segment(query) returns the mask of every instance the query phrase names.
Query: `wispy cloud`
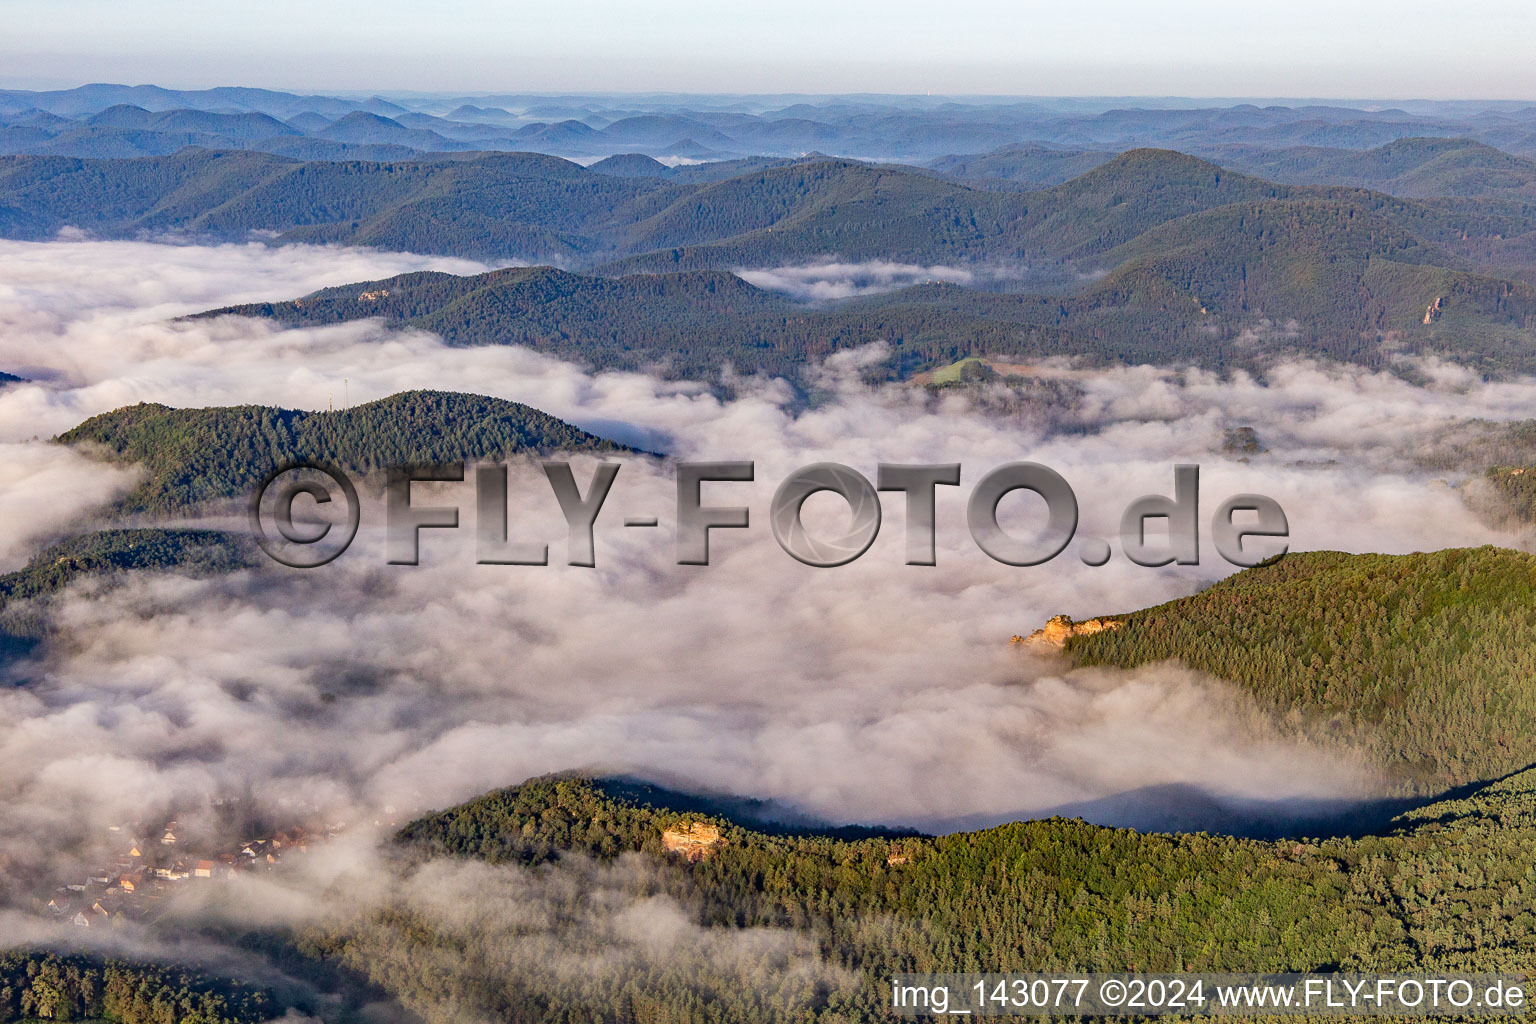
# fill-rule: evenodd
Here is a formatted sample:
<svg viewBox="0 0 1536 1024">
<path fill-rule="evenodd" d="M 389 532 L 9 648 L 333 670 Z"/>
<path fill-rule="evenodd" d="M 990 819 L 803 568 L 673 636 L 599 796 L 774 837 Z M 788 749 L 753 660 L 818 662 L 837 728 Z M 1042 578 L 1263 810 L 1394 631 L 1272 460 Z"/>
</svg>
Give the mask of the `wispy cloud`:
<svg viewBox="0 0 1536 1024">
<path fill-rule="evenodd" d="M 973 284 L 981 271 L 940 265 L 926 266 L 885 261 L 871 261 L 859 263 L 833 262 L 771 268 L 737 270 L 737 275 L 757 287 L 782 292 L 803 301 L 827 301 L 879 293 L 924 283 Z"/>
</svg>

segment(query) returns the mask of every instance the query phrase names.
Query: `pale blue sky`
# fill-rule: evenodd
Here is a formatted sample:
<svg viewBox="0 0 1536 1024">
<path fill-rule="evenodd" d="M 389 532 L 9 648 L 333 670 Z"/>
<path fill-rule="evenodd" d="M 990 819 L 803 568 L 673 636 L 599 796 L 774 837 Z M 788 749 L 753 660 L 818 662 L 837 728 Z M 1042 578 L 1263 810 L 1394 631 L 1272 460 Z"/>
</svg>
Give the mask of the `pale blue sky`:
<svg viewBox="0 0 1536 1024">
<path fill-rule="evenodd" d="M 551 0 L 535 3 L 276 0 L 242 3 L 208 0 L 0 0 L 0 85 L 55 88 L 96 80 L 187 87 L 236 84 L 305 89 L 503 91 L 925 92 L 1060 95 L 1294 96 L 1536 99 L 1536 9 L 1531 0 L 1313 2 L 1309 0 L 1185 0 L 1129 2 L 778 0 L 772 3 L 684 0 L 648 4 L 618 0 Z"/>
</svg>

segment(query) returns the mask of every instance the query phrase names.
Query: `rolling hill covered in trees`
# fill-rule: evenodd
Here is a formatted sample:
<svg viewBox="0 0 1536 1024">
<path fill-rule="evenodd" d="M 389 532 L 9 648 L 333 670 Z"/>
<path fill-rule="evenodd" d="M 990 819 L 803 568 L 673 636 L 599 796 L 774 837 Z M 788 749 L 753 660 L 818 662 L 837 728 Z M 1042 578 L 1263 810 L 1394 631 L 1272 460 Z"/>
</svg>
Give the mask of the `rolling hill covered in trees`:
<svg viewBox="0 0 1536 1024">
<path fill-rule="evenodd" d="M 1366 188 L 1408 198 L 1455 197 L 1502 197 L 1528 200 L 1536 198 L 1536 160 L 1508 153 L 1481 142 L 1464 138 L 1405 138 L 1363 151 L 1324 147 L 1284 147 L 1276 149 L 1239 145 L 1215 146 L 1200 154 L 1227 167 L 1275 181 L 1296 184 L 1332 184 Z"/>
<path fill-rule="evenodd" d="M 1536 160 L 1504 151 L 1474 139 L 1447 137 L 1404 137 L 1367 149 L 1320 146 L 1278 146 L 1224 142 L 1182 148 L 1187 152 L 1237 172 L 1289 185 L 1338 185 L 1372 190 L 1406 198 L 1504 198 L 1528 200 L 1536 196 Z M 948 177 L 980 187 L 1020 190 L 1037 189 L 1059 184 L 1115 158 L 1115 152 L 1022 142 L 983 153 L 946 155 L 923 165 Z"/>
<path fill-rule="evenodd" d="M 1381 367 L 1401 353 L 1437 354 L 1497 375 L 1536 370 L 1536 287 L 1484 264 L 1516 261 L 1536 244 L 1536 205 L 1448 200 L 1419 204 L 1355 188 L 1312 189 L 1272 184 L 1172 152 L 1136 150 L 1050 190 L 1013 194 L 971 190 L 891 169 L 840 163 L 796 164 L 704 186 L 684 200 L 663 189 L 637 199 L 633 213 L 657 207 L 626 230 L 644 246 L 691 237 L 720 239 L 656 251 L 608 264 L 602 277 L 541 268 L 500 271 L 464 279 L 420 273 L 326 290 L 298 300 L 213 311 L 274 318 L 285 323 L 327 323 L 373 317 L 434 331 L 453 344 L 525 344 L 595 368 L 660 369 L 671 375 L 712 378 L 724 367 L 789 376 L 832 351 L 881 341 L 893 350 L 884 372 L 893 378 L 976 354 L 1023 358 L 1068 354 L 1094 360 L 1259 368 L 1276 357 L 1300 352 Z M 925 259 L 1032 253 L 1078 283 L 1039 294 L 932 283 L 833 304 L 805 305 L 746 287 L 717 268 L 833 254 L 870 257 L 894 251 Z"/>
<path fill-rule="evenodd" d="M 939 837 L 892 835 L 847 839 L 821 834 L 755 830 L 637 786 L 577 777 L 540 778 L 412 823 L 399 834 L 407 856 L 483 861 L 555 879 L 571 874 L 543 914 L 496 921 L 484 935 L 401 900 L 300 936 L 300 950 L 365 973 L 432 1024 L 464 1014 L 524 1020 L 793 1021 L 872 1020 L 888 1014 L 890 975 L 905 971 L 1257 971 L 1530 970 L 1536 961 L 1532 911 L 1536 840 L 1536 772 L 1528 771 L 1405 813 L 1379 835 L 1266 843 L 1211 835 L 1155 835 L 1055 818 Z M 614 865 L 625 897 L 658 914 L 673 900 L 697 932 L 657 962 L 603 943 L 600 919 L 612 892 L 584 889 L 576 879 L 602 876 L 590 861 Z M 541 957 L 549 917 L 572 924 L 559 932 L 562 955 L 577 961 L 603 950 L 603 971 L 562 969 L 560 958 Z M 747 928 L 759 953 L 742 961 L 706 952 L 742 933 Z"/>
<path fill-rule="evenodd" d="M 242 537 L 211 529 L 167 528 L 111 528 L 71 538 L 43 549 L 22 568 L 0 576 L 0 610 L 12 602 L 46 596 L 59 592 L 81 577 L 149 570 L 173 570 L 189 575 L 216 573 L 249 564 L 252 552 Z"/>
<path fill-rule="evenodd" d="M 1067 640 L 1067 652 L 1078 663 L 1127 667 L 1171 658 L 1238 684 L 1301 731 L 1370 752 L 1378 764 L 1421 792 L 1503 775 L 1536 762 L 1536 557 L 1507 549 L 1486 547 L 1394 556 L 1315 552 L 1291 554 L 1228 578 L 1195 595 L 1112 619 L 1120 628 Z"/>
<path fill-rule="evenodd" d="M 1505 505 L 1507 513 L 1517 522 L 1529 526 L 1536 526 L 1536 466 L 1494 466 L 1485 470 L 1484 478 L 1489 482 Z"/>
<path fill-rule="evenodd" d="M 246 497 L 272 470 L 298 460 L 317 460 L 363 474 L 395 466 L 479 459 L 505 459 L 519 453 L 578 452 L 617 452 L 630 450 L 519 403 L 457 393 L 415 390 L 336 412 L 310 412 L 257 406 L 175 409 L 160 405 L 139 404 L 96 416 L 59 436 L 58 441 L 110 459 L 144 466 L 147 477 L 122 500 L 122 511 L 161 514 L 183 513 L 221 500 Z"/>
<path fill-rule="evenodd" d="M 266 154 L 193 150 L 130 161 L 21 156 L 0 158 L 0 235 L 44 239 L 67 225 L 118 238 L 163 231 L 228 240 L 266 231 L 280 241 L 333 242 L 482 258 L 607 267 L 608 272 L 736 268 L 810 262 L 821 259 L 905 261 L 918 264 L 1091 260 L 1162 223 L 1236 202 L 1312 199 L 1349 204 L 1379 214 L 1472 265 L 1505 268 L 1536 265 L 1536 206 L 1513 198 L 1402 200 L 1346 187 L 1275 184 L 1167 150 L 1132 150 L 1054 187 L 1021 193 L 972 188 L 919 169 L 822 158 L 744 169 L 729 178 L 624 176 L 588 169 L 555 157 L 516 153 L 391 162 L 296 161 Z"/>
<path fill-rule="evenodd" d="M 111 585 L 139 572 L 161 572 L 200 577 L 257 565 L 253 546 L 244 535 L 209 529 L 165 528 L 110 528 L 71 537 L 43 549 L 20 568 L 0 576 L 0 656 L 30 651 L 48 631 L 48 600 L 79 580 L 91 579 Z"/>
<path fill-rule="evenodd" d="M 211 311 L 203 316 L 232 315 L 266 317 L 291 326 L 339 323 L 366 317 L 432 331 L 452 345 L 516 344 L 600 368 L 642 369 L 667 365 L 682 375 L 715 369 L 728 359 L 745 368 L 793 371 L 793 360 L 803 357 L 788 337 L 791 323 L 804 323 L 801 308 L 780 295 L 755 288 L 734 275 L 716 271 L 602 278 L 575 274 L 549 267 L 503 269 L 470 277 L 427 271 L 327 289 L 295 301 L 251 304 Z M 777 360 L 769 349 L 777 334 L 787 359 Z M 815 343 L 812 337 L 803 337 L 799 344 Z"/>
</svg>

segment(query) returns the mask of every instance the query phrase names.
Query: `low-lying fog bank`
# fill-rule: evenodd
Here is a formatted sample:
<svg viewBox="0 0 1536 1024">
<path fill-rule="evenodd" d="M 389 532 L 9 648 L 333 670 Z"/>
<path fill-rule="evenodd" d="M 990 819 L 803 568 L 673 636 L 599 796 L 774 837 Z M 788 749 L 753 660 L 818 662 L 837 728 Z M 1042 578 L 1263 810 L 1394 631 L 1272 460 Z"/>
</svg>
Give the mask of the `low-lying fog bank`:
<svg viewBox="0 0 1536 1024">
<path fill-rule="evenodd" d="M 1012 569 L 982 555 L 965 529 L 965 498 L 983 473 L 1018 458 L 1046 463 L 1072 482 L 1082 509 L 1080 536 L 1113 538 L 1123 506 L 1144 493 L 1171 493 L 1174 463 L 1200 464 L 1203 517 L 1230 493 L 1266 493 L 1289 513 L 1292 548 L 1390 552 L 1515 541 L 1468 510 L 1453 478 L 1417 469 L 1441 431 L 1469 418 L 1518 419 L 1536 407 L 1536 380 L 1486 384 L 1452 366 L 1421 364 L 1419 385 L 1390 374 L 1307 363 L 1276 366 L 1264 382 L 1142 367 L 1087 371 L 1056 363 L 1040 369 L 1070 386 L 1002 408 L 978 392 L 863 387 L 857 373 L 868 352 L 838 355 L 822 369 L 827 400 L 800 410 L 782 382 L 743 382 L 729 402 L 701 387 L 618 373 L 593 375 L 521 349 L 448 349 L 431 336 L 363 323 L 291 331 L 253 320 L 168 321 L 180 313 L 426 267 L 473 269 L 449 261 L 349 250 L 81 242 L 0 243 L 0 368 L 32 379 L 0 388 L 1 558 L 8 570 L 131 485 L 133 476 L 45 441 L 99 411 L 141 401 L 190 406 L 256 403 L 315 409 L 421 387 L 469 391 L 525 402 L 590 429 L 647 443 L 684 459 L 755 459 L 755 483 L 710 485 L 709 503 L 750 505 L 753 528 L 713 534 L 714 565 L 678 567 L 670 535 L 676 489 L 667 464 L 627 461 L 598 523 L 597 569 L 564 566 L 564 526 L 540 471 L 519 465 L 512 474 L 514 528 L 551 545 L 550 567 L 475 566 L 469 485 L 458 491 L 465 529 L 425 536 L 421 567 L 386 566 L 375 505 L 354 548 L 332 565 L 305 573 L 266 568 L 213 579 L 141 578 L 107 593 L 81 586 L 55 608 L 60 639 L 8 669 L 0 700 L 0 858 L 24 875 L 56 867 L 61 855 L 99 856 L 110 823 L 206 815 L 218 798 L 249 798 L 274 820 L 312 816 L 357 822 L 396 819 L 549 771 L 576 768 L 643 774 L 685 787 L 764 798 L 829 821 L 960 828 L 1068 809 L 1110 825 L 1222 828 L 1234 807 L 1278 816 L 1379 795 L 1383 782 L 1349 751 L 1321 748 L 1285 731 L 1232 685 L 1168 664 L 1131 671 L 1081 670 L 1007 642 L 1053 615 L 1121 612 L 1180 596 L 1234 570 L 1206 545 L 1200 567 L 1084 566 L 1072 548 L 1046 566 Z M 937 567 L 903 565 L 904 506 L 891 495 L 879 540 L 857 563 L 822 571 L 796 564 L 773 541 L 765 513 L 775 485 L 794 468 L 828 459 L 871 475 L 879 462 L 961 462 L 962 486 L 939 489 Z M 1016 496 L 1003 508 L 1008 524 L 1029 523 L 1029 504 Z M 661 530 L 623 530 L 627 515 L 660 515 Z M 1264 452 L 1231 445 L 1237 427 L 1253 427 Z M 1190 793 L 1191 800 L 1160 804 L 1136 794 Z"/>
</svg>

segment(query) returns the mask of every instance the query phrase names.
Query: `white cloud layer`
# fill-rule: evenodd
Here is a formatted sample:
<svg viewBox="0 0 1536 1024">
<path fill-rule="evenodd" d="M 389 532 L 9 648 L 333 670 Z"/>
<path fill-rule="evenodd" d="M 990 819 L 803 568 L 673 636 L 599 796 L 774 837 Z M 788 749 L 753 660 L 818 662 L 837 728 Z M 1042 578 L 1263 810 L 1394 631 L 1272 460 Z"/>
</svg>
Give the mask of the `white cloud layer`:
<svg viewBox="0 0 1536 1024">
<path fill-rule="evenodd" d="M 878 293 L 925 283 L 972 284 L 982 271 L 941 265 L 927 266 L 887 261 L 870 261 L 861 263 L 833 262 L 738 271 L 738 275 L 756 287 L 785 293 L 802 301 L 827 301 Z"/>
<path fill-rule="evenodd" d="M 265 571 L 212 580 L 143 579 L 109 593 L 77 592 L 56 614 L 67 641 L 16 667 L 0 694 L 0 858 L 36 867 L 73 839 L 95 837 L 104 823 L 164 809 L 191 817 L 220 795 L 249 792 L 275 813 L 397 818 L 548 771 L 577 767 L 636 772 L 688 787 L 761 797 L 824 819 L 954 828 L 1071 808 L 1111 823 L 1196 825 L 1160 793 L 1191 793 L 1222 806 L 1359 798 L 1382 782 L 1347 751 L 1319 749 L 1283 733 L 1230 685 L 1169 665 L 1128 672 L 1074 670 L 1006 643 L 1051 615 L 1119 612 L 1174 598 L 1232 570 L 1207 547 L 1199 568 L 1085 567 L 1071 550 L 1045 567 L 1010 569 L 982 556 L 964 530 L 964 497 L 987 469 L 1021 458 L 1052 465 L 1077 489 L 1084 536 L 1114 537 L 1121 508 L 1139 494 L 1171 492 L 1173 463 L 1199 462 L 1205 517 L 1226 494 L 1259 491 L 1289 512 L 1295 547 L 1389 552 L 1510 541 L 1467 511 L 1453 485 L 1413 469 L 1412 452 L 1438 429 L 1469 417 L 1516 418 L 1536 407 L 1536 381 L 1488 384 L 1444 366 L 1428 388 L 1358 369 L 1301 364 L 1276 368 L 1266 383 L 1139 367 L 1090 373 L 1051 363 L 1039 372 L 1066 380 L 1068 398 L 998 415 L 961 396 L 858 385 L 859 352 L 833 358 L 824 372 L 835 399 L 798 411 L 780 383 L 749 384 L 729 403 L 699 387 L 630 374 L 590 374 L 521 349 L 448 349 L 431 336 L 363 323 L 289 331 L 251 320 L 167 322 L 170 315 L 253 298 L 275 299 L 444 261 L 327 249 L 4 243 L 0 256 L 0 365 L 36 379 L 0 390 L 0 438 L 13 448 L 5 496 L 22 524 L 39 520 L 17 493 L 56 481 L 77 510 L 108 499 L 127 479 L 30 439 L 133 401 L 186 406 L 262 403 L 320 409 L 347 385 L 353 403 L 429 386 L 517 399 L 588 427 L 693 458 L 757 460 L 755 483 L 709 485 L 707 502 L 751 505 L 754 528 L 714 534 L 712 567 L 674 565 L 671 470 L 642 461 L 626 462 L 598 524 L 597 569 L 564 566 L 564 526 L 541 473 L 526 465 L 513 470 L 513 531 L 551 544 L 551 567 L 474 566 L 472 493 L 456 490 L 466 529 L 425 537 L 422 567 L 385 566 L 376 506 L 348 555 L 312 573 Z M 962 488 L 940 488 L 937 568 L 903 566 L 903 504 L 890 495 L 881 537 L 861 560 L 837 570 L 795 564 L 771 539 L 765 509 L 776 483 L 795 468 L 818 460 L 842 461 L 873 477 L 877 462 L 962 462 Z M 1226 429 L 1252 424 L 1270 451 L 1245 462 L 1220 451 Z M 37 527 L 10 531 L 0 554 L 24 551 Z M 660 515 L 661 530 L 623 530 L 629 515 Z"/>
</svg>

